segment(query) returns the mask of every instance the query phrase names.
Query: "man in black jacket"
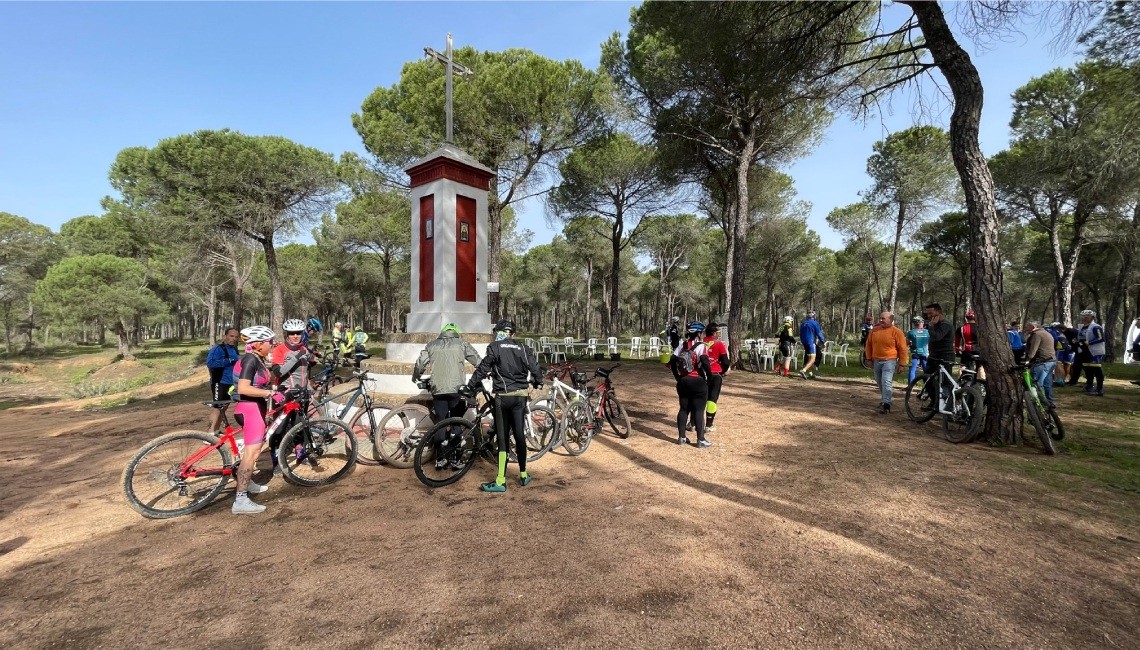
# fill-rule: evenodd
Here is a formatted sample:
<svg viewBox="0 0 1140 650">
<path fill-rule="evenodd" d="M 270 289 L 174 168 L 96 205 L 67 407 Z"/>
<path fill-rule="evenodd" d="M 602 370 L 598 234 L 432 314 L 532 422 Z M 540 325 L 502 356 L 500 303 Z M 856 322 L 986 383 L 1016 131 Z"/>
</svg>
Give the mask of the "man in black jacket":
<svg viewBox="0 0 1140 650">
<path fill-rule="evenodd" d="M 503 320 L 495 325 L 496 340 L 488 345 L 487 353 L 469 380 L 462 394 L 470 395 L 485 377 L 490 376 L 492 381 L 492 391 L 495 395 L 495 423 L 498 439 L 498 473 L 495 481 L 482 484 L 481 489 L 488 492 L 506 492 L 505 478 L 508 453 L 508 431 L 513 433 L 520 471 L 519 476 L 521 485 L 525 486 L 532 482 L 526 471 L 527 448 L 524 427 L 525 410 L 529 396 L 527 388 L 528 383 L 537 388 L 542 387 L 542 372 L 532 349 L 514 339 L 515 327 L 513 321 Z"/>
<path fill-rule="evenodd" d="M 954 342 L 955 334 L 953 326 L 944 320 L 944 313 L 939 303 L 931 303 L 924 308 L 924 315 L 929 333 L 929 349 L 926 369 L 926 373 L 935 375 L 935 382 L 932 395 L 933 399 L 933 406 L 937 412 L 940 406 L 940 388 L 941 380 L 940 368 L 953 362 L 955 358 Z"/>
</svg>

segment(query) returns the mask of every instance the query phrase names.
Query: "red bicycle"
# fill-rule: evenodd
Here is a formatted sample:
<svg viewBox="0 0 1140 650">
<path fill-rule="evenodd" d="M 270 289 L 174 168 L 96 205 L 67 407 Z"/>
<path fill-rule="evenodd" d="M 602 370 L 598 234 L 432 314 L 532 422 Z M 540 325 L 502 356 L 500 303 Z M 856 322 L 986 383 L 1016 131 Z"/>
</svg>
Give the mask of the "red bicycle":
<svg viewBox="0 0 1140 650">
<path fill-rule="evenodd" d="M 122 487 L 127 501 L 133 509 L 148 518 L 163 519 L 189 514 L 205 507 L 215 500 L 239 465 L 244 445 L 237 436 L 242 427 L 232 427 L 223 413 L 225 429 L 217 435 L 196 431 L 179 431 L 162 436 L 144 445 L 129 461 L 122 475 Z M 344 476 L 356 464 L 356 438 L 347 424 L 338 419 L 324 417 L 312 418 L 309 414 L 310 392 L 304 389 L 286 391 L 286 400 L 268 413 L 267 442 L 278 436 L 276 432 L 288 422 L 295 422 L 279 439 L 277 454 L 284 478 L 291 483 L 304 486 L 326 485 Z M 226 402 L 202 402 L 217 409 Z"/>
</svg>

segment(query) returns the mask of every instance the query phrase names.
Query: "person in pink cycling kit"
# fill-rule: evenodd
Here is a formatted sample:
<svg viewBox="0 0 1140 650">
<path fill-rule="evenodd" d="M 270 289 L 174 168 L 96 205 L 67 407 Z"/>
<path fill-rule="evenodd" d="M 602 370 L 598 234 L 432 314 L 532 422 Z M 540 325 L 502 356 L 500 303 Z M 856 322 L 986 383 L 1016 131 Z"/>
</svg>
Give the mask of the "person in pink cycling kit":
<svg viewBox="0 0 1140 650">
<path fill-rule="evenodd" d="M 234 414 L 236 422 L 241 426 L 245 446 L 236 477 L 237 486 L 235 500 L 231 510 L 235 514 L 256 514 L 265 510 L 265 506 L 252 502 L 249 497 L 250 493 L 258 494 L 267 491 L 268 487 L 252 481 L 252 474 L 265 441 L 266 429 L 265 419 L 268 401 L 276 395 L 271 386 L 271 376 L 264 361 L 271 352 L 274 342 L 274 333 L 269 328 L 262 326 L 251 326 L 241 331 L 241 340 L 245 345 L 246 353 L 235 366 L 236 385 Z"/>
</svg>

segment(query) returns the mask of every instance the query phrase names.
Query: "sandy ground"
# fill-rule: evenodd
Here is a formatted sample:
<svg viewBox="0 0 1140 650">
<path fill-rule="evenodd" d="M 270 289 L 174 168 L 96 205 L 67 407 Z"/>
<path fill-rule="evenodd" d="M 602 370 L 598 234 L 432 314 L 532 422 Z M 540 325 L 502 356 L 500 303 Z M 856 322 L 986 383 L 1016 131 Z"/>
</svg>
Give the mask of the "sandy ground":
<svg viewBox="0 0 1140 650">
<path fill-rule="evenodd" d="M 269 492 L 255 498 L 269 507 L 261 516 L 237 517 L 228 512 L 232 491 L 196 515 L 163 522 L 144 520 L 126 505 L 119 491 L 119 476 L 130 455 L 147 440 L 174 429 L 204 428 L 203 386 L 104 412 L 76 412 L 59 406 L 0 412 L 7 448 L 0 471 L 0 647 L 365 647 L 388 646 L 444 647 L 1136 647 L 1140 626 L 1140 519 L 1137 495 L 1096 486 L 1061 492 L 1004 472 L 997 455 L 1018 463 L 1049 463 L 1030 449 L 1001 450 L 944 443 L 935 424 L 916 428 L 900 413 L 876 417 L 877 394 L 869 382 L 787 380 L 736 371 L 727 379 L 711 450 L 675 446 L 675 399 L 671 378 L 663 367 L 633 366 L 613 375 L 638 431 L 626 441 L 605 435 L 581 458 L 549 454 L 530 468 L 537 481 L 523 489 L 513 482 L 505 495 L 482 494 L 477 485 L 495 472 L 482 462 L 457 485 L 430 492 L 408 471 L 362 466 L 334 486 L 305 490 L 274 479 Z"/>
</svg>

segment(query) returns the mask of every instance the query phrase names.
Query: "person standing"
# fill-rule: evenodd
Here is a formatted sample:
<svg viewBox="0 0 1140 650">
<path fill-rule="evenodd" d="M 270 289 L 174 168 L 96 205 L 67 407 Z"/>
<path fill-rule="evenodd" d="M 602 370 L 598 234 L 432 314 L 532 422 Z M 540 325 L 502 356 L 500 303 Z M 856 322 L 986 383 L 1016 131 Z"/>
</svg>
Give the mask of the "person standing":
<svg viewBox="0 0 1140 650">
<path fill-rule="evenodd" d="M 1068 377 L 1069 367 L 1073 360 L 1072 346 L 1060 322 L 1053 322 L 1046 330 L 1053 339 L 1056 359 L 1053 382 L 1055 386 L 1063 386 Z"/>
<path fill-rule="evenodd" d="M 467 403 L 459 394 L 459 390 L 466 382 L 465 361 L 475 367 L 480 365 L 481 359 L 471 344 L 460 337 L 460 330 L 454 323 L 444 325 L 437 339 L 431 341 L 419 355 L 412 373 L 412 381 L 417 384 L 427 368 L 431 368 L 430 391 L 432 395 L 432 412 L 437 422 L 452 417 L 463 417 L 467 408 Z M 436 447 L 436 469 L 444 469 L 449 461 L 440 448 L 449 431 L 440 431 L 433 442 Z"/>
<path fill-rule="evenodd" d="M 1102 326 L 1095 322 L 1095 312 L 1087 309 L 1080 313 L 1081 325 L 1078 331 L 1079 347 L 1085 351 L 1085 370 L 1086 378 L 1085 393 L 1097 396 L 1103 396 L 1103 388 L 1104 378 L 1102 364 L 1106 349 L 1104 333 Z"/>
<path fill-rule="evenodd" d="M 677 316 L 672 316 L 666 328 L 662 333 L 669 343 L 670 350 L 675 350 L 679 346 L 681 341 L 680 322 L 680 318 Z"/>
<path fill-rule="evenodd" d="M 331 335 L 332 342 L 331 344 L 335 353 L 340 353 L 346 342 L 347 338 L 347 332 L 344 323 L 340 321 L 334 323 Z"/>
<path fill-rule="evenodd" d="M 1053 395 L 1053 373 L 1056 362 L 1056 355 L 1053 336 L 1034 321 L 1027 321 L 1026 326 L 1026 333 L 1025 358 L 1033 380 L 1041 389 L 1046 400 L 1050 406 L 1055 406 Z"/>
<path fill-rule="evenodd" d="M 475 370 L 460 394 L 465 397 L 473 395 L 476 387 L 484 378 L 490 376 L 492 380 L 492 391 L 495 395 L 495 423 L 498 441 L 498 471 L 495 481 L 481 484 L 481 489 L 487 492 L 500 493 L 506 491 L 506 470 L 508 455 L 508 436 L 513 434 L 519 468 L 519 481 L 522 486 L 528 485 L 532 479 L 527 473 L 526 466 L 527 447 L 524 426 L 525 411 L 529 395 L 527 384 L 541 389 L 543 376 L 535 354 L 529 347 L 516 341 L 514 337 L 516 329 L 513 321 L 503 320 L 494 325 L 495 340 L 488 345 L 487 353 Z"/>
<path fill-rule="evenodd" d="M 252 326 L 242 330 L 239 334 L 247 352 L 239 361 L 235 370 L 237 374 L 236 382 L 234 415 L 236 423 L 242 428 L 244 447 L 236 474 L 236 490 L 231 512 L 235 514 L 255 514 L 265 511 L 265 506 L 252 502 L 248 495 L 262 493 L 270 489 L 251 480 L 258 457 L 265 442 L 266 430 L 265 420 L 269 399 L 278 400 L 281 396 L 272 389 L 272 377 L 265 364 L 274 344 L 275 339 L 273 331 L 263 326 Z"/>
<path fill-rule="evenodd" d="M 955 352 L 959 357 L 964 367 L 977 370 L 977 376 L 979 380 L 984 379 L 983 371 L 979 363 L 976 315 L 973 310 L 968 310 L 965 314 L 966 322 L 958 328 L 955 334 L 954 344 Z"/>
<path fill-rule="evenodd" d="M 705 422 L 703 415 L 706 411 L 706 403 L 708 395 L 708 379 L 712 373 L 706 345 L 700 340 L 705 328 L 703 324 L 695 321 L 688 324 L 686 331 L 686 339 L 674 349 L 670 362 L 670 367 L 677 382 L 676 386 L 679 402 L 679 408 L 676 419 L 679 434 L 677 444 L 682 445 L 690 444 L 686 434 L 686 426 L 689 421 L 694 423 L 698 438 L 697 447 L 702 448 L 711 446 L 711 442 L 706 439 Z"/>
<path fill-rule="evenodd" d="M 1067 372 L 1068 377 L 1067 382 L 1068 386 L 1076 385 L 1080 380 L 1085 362 L 1088 358 L 1088 351 L 1081 348 L 1079 337 L 1079 328 L 1066 326 L 1063 331 L 1064 335 L 1070 343 L 1072 363 L 1069 366 Z"/>
<path fill-rule="evenodd" d="M 230 327 L 225 330 L 221 341 L 208 351 L 206 362 L 210 378 L 211 400 L 216 403 L 230 402 L 231 397 L 230 393 L 235 383 L 233 375 L 233 369 L 240 356 L 235 345 L 239 335 L 237 328 Z M 223 415 L 228 405 L 216 406 L 210 416 L 210 431 L 217 433 L 222 431 Z"/>
<path fill-rule="evenodd" d="M 860 328 L 860 345 L 865 347 L 868 336 L 875 325 L 875 321 L 872 314 L 866 314 L 863 322 Z"/>
<path fill-rule="evenodd" d="M 827 342 L 820 324 L 816 319 L 817 313 L 813 310 L 809 310 L 804 321 L 800 324 L 800 341 L 805 350 L 804 367 L 799 372 L 800 378 L 817 378 L 814 369 L 820 344 Z"/>
<path fill-rule="evenodd" d="M 939 303 L 931 303 L 925 307 L 925 318 L 928 325 L 929 337 L 929 354 L 926 367 L 926 374 L 935 376 L 935 382 L 932 395 L 935 409 L 940 408 L 941 373 L 939 369 L 953 363 L 955 356 L 955 332 L 951 324 L 945 321 L 943 311 Z"/>
<path fill-rule="evenodd" d="M 727 347 L 719 336 L 719 325 L 715 322 L 710 322 L 705 330 L 704 342 L 707 348 L 710 362 L 710 373 L 708 379 L 708 393 L 706 405 L 705 433 L 713 433 L 716 429 L 714 421 L 718 408 L 717 402 L 724 379 L 729 372 L 730 364 Z"/>
<path fill-rule="evenodd" d="M 911 357 L 908 376 L 908 383 L 914 382 L 919 367 L 925 372 L 928 353 L 929 333 L 924 326 L 924 320 L 920 317 L 916 316 L 911 319 L 912 328 L 905 334 Z"/>
<path fill-rule="evenodd" d="M 790 377 L 790 367 L 796 341 L 794 334 L 794 319 L 790 315 L 784 317 L 783 326 L 778 334 L 779 348 L 781 355 L 781 365 L 777 367 L 777 373 L 785 377 Z"/>
<path fill-rule="evenodd" d="M 1021 333 L 1020 321 L 1016 320 L 1010 322 L 1007 332 L 1007 336 L 1015 359 L 1015 364 L 1021 364 L 1024 358 L 1025 345 Z"/>
<path fill-rule="evenodd" d="M 884 311 L 868 335 L 864 350 L 866 358 L 873 360 L 873 372 L 881 394 L 880 414 L 889 414 L 893 393 L 893 381 L 896 370 L 908 364 L 908 348 L 904 333 L 895 324 L 892 312 Z"/>
</svg>

